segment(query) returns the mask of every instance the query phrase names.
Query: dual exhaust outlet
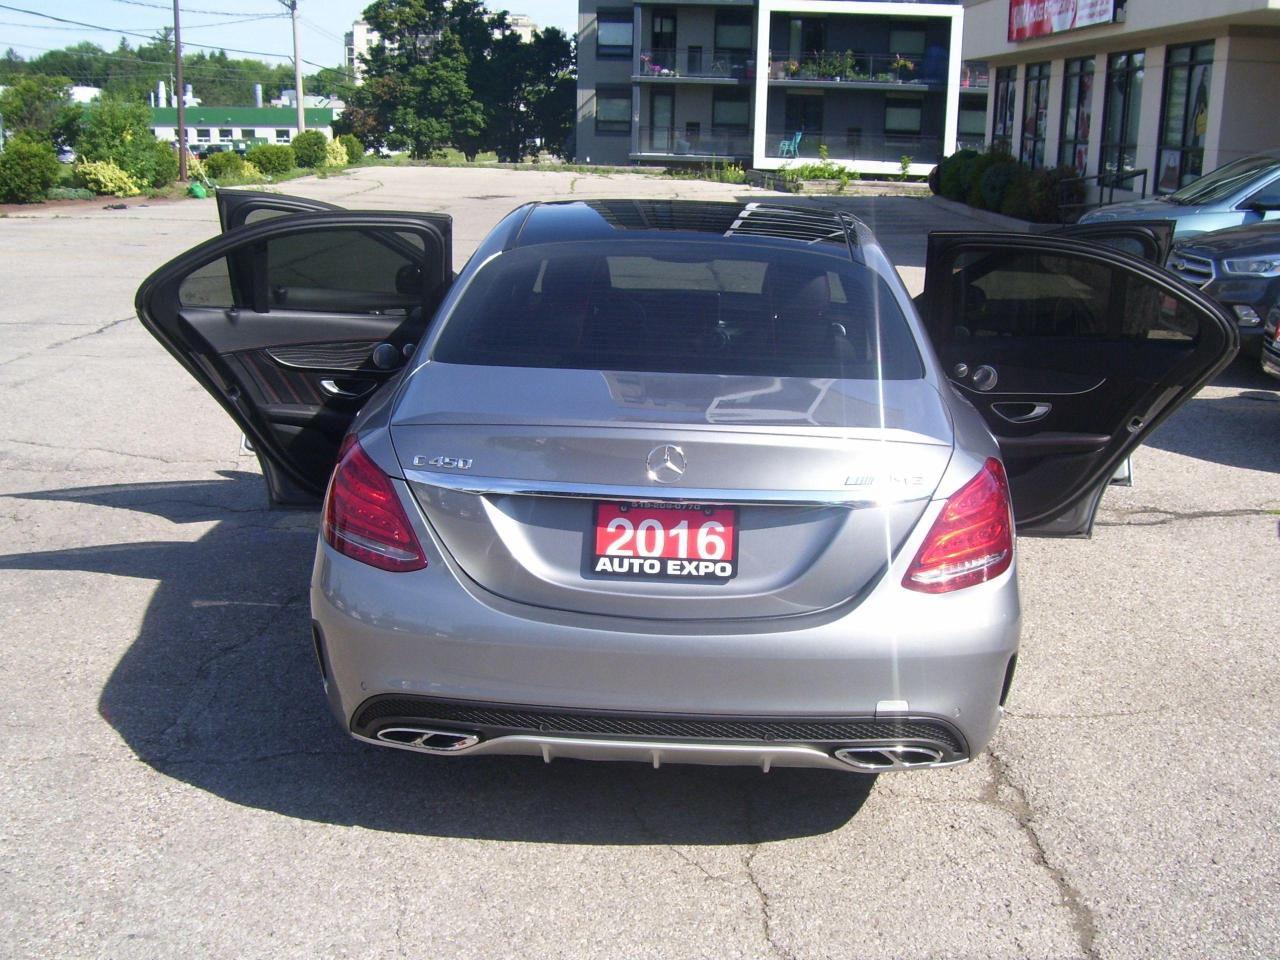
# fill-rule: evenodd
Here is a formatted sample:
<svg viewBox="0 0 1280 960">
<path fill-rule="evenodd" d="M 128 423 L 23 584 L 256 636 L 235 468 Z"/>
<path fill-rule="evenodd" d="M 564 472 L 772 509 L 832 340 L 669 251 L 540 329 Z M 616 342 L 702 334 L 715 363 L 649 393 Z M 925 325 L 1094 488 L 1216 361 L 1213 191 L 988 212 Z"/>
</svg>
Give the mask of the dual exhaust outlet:
<svg viewBox="0 0 1280 960">
<path fill-rule="evenodd" d="M 859 772 L 872 773 L 927 767 L 950 762 L 943 750 L 919 744 L 890 744 L 890 745 L 838 747 L 829 755 Z M 377 740 L 403 748 L 438 755 L 461 754 L 478 745 L 483 738 L 476 732 L 423 727 L 390 726 L 379 730 L 375 735 Z M 549 762 L 550 756 L 544 751 L 544 756 Z"/>
</svg>

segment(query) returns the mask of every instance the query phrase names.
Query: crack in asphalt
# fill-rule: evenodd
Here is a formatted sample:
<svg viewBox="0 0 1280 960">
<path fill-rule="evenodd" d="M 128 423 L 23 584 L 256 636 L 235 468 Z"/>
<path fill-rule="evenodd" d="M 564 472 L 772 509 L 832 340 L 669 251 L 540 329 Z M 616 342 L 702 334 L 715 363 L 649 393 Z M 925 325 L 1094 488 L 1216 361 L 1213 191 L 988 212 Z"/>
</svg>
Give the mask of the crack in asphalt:
<svg viewBox="0 0 1280 960">
<path fill-rule="evenodd" d="M 1 362 L 0 366 L 5 366 L 35 356 L 38 352 L 53 350 L 71 343 L 101 334 L 133 318 L 133 314 L 118 319 L 109 321 L 89 331 L 47 344 L 40 350 L 33 350 Z"/>
<path fill-rule="evenodd" d="M 1242 517 L 1275 517 L 1275 511 L 1259 508 L 1244 508 L 1227 510 L 1178 511 L 1159 508 L 1133 508 L 1135 509 L 1107 511 L 1112 515 L 1123 518 L 1119 521 L 1098 519 L 1095 526 L 1104 527 L 1156 527 L 1178 522 L 1208 519 L 1226 519 Z M 1127 519 L 1135 517 L 1157 517 L 1158 519 L 1132 522 Z"/>
<path fill-rule="evenodd" d="M 98 447 L 79 446 L 71 447 L 58 444 L 11 438 L 0 438 L 0 444 L 13 444 L 70 453 L 94 452 L 134 459 L 139 459 L 171 465 L 183 465 L 203 463 L 223 463 L 225 458 L 194 460 L 165 458 L 151 454 L 137 453 Z"/>
<path fill-rule="evenodd" d="M 744 793 L 744 808 L 747 831 L 752 840 L 751 848 L 742 859 L 745 876 L 756 894 L 760 907 L 761 930 L 763 938 L 773 954 L 786 960 L 794 960 L 795 955 L 776 940 L 774 929 L 773 906 L 771 897 L 755 872 L 755 859 L 762 849 L 763 842 L 758 831 L 752 801 L 752 795 L 749 791 Z"/>
<path fill-rule="evenodd" d="M 708 880 L 727 881 L 727 877 L 711 873 L 707 868 L 674 845 L 662 840 L 660 835 L 645 817 L 641 806 L 642 786 L 637 776 L 629 774 L 633 789 L 632 794 L 635 799 L 627 806 L 642 833 L 684 862 L 704 875 Z"/>
<path fill-rule="evenodd" d="M 147 738 L 143 743 L 163 748 L 169 741 L 176 747 L 166 753 L 161 749 L 154 755 L 147 757 L 147 762 L 154 766 L 199 763 L 214 765 L 221 761 L 199 758 L 182 758 L 179 754 L 185 738 L 185 729 L 193 716 L 203 713 L 207 705 L 207 700 L 216 690 L 217 684 L 210 685 L 216 664 L 263 640 L 279 623 L 307 598 L 309 589 L 288 596 L 261 624 L 251 635 L 214 648 L 201 662 L 197 669 L 186 704 L 166 727 L 153 737 Z M 302 748 L 284 753 L 307 753 Z M 257 758 L 246 758 L 243 762 L 257 762 Z"/>
<path fill-rule="evenodd" d="M 1045 871 L 1057 889 L 1061 903 L 1067 912 L 1082 955 L 1089 960 L 1097 960 L 1099 955 L 1095 945 L 1098 933 L 1095 914 L 1078 889 L 1070 880 L 1063 869 L 1050 862 L 1046 850 L 1033 822 L 1034 811 L 1023 789 L 1010 779 L 1007 763 L 988 746 L 987 752 L 991 765 L 991 776 L 982 793 L 980 802 L 1004 811 L 1012 817 L 1031 848 L 1033 862 Z M 1007 788 L 1013 799 L 1001 797 L 1001 787 Z"/>
</svg>

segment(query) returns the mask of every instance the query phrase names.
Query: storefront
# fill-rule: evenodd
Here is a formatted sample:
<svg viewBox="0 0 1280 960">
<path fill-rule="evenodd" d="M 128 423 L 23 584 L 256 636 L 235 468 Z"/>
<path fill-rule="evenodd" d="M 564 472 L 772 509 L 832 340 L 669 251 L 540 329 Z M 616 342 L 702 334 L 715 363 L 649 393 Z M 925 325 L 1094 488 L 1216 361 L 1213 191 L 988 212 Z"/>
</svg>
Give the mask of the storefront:
<svg viewBox="0 0 1280 960">
<path fill-rule="evenodd" d="M 1240 156 L 1280 148 L 1280 125 L 1270 92 L 1280 88 L 1280 9 L 1267 0 L 965 0 L 963 58 L 989 61 L 992 79 L 986 126 L 988 144 L 998 144 L 1032 167 L 1067 165 L 1089 178 L 1093 188 L 1123 196 L 1171 192 L 1204 173 Z"/>
</svg>

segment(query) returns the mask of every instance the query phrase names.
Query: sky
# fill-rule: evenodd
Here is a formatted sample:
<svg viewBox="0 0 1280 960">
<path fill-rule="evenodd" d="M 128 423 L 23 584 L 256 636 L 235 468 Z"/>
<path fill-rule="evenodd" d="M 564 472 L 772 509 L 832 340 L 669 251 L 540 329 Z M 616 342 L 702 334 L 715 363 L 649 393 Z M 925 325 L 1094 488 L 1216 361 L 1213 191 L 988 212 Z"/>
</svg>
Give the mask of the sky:
<svg viewBox="0 0 1280 960">
<path fill-rule="evenodd" d="M 25 58 L 87 40 L 107 49 L 117 46 L 122 36 L 134 47 L 163 27 L 172 27 L 172 3 L 165 0 L 0 0 L 0 53 L 11 46 Z M 271 62 L 291 58 L 292 36 L 289 18 L 279 0 L 180 0 L 183 44 L 194 52 L 203 44 L 247 51 Z M 343 58 L 343 37 L 369 0 L 299 0 L 301 57 L 308 72 L 319 66 L 338 66 Z M 490 7 L 528 15 L 541 27 L 556 26 L 572 34 L 576 24 L 576 0 L 489 0 Z M 60 22 L 49 17 L 78 21 L 91 27 Z M 281 14 L 267 19 L 244 19 L 266 14 Z"/>
</svg>

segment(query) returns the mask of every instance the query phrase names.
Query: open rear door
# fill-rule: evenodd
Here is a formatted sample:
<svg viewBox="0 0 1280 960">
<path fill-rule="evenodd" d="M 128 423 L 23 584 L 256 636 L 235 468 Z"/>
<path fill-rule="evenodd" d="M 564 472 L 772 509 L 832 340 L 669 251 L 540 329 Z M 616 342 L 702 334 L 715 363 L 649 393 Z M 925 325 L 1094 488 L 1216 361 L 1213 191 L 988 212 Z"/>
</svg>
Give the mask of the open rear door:
<svg viewBox="0 0 1280 960">
<path fill-rule="evenodd" d="M 922 312 L 931 340 L 955 389 L 979 411 L 1000 443 L 1010 482 L 1019 534 L 1087 536 L 1106 485 L 1118 466 L 1152 429 L 1230 362 L 1239 346 L 1236 326 L 1218 305 L 1158 267 L 1111 248 L 1046 235 L 934 233 L 930 236 Z"/>
<path fill-rule="evenodd" d="M 242 225 L 175 258 L 142 283 L 135 304 L 143 324 L 235 420 L 258 453 L 273 503 L 312 504 L 321 496 L 342 439 L 356 413 L 379 387 L 396 377 L 422 336 L 451 279 L 451 220 L 445 215 L 329 211 L 275 218 Z"/>
</svg>

